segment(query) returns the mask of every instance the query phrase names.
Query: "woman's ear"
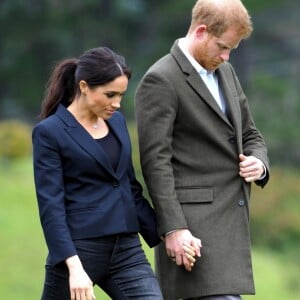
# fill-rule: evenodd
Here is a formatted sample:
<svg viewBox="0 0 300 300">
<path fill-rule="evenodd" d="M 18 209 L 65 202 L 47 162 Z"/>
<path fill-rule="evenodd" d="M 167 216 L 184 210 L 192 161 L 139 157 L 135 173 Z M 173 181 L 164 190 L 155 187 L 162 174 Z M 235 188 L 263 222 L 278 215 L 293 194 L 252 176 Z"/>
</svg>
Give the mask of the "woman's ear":
<svg viewBox="0 0 300 300">
<path fill-rule="evenodd" d="M 88 83 L 87 85 L 86 81 L 82 80 L 80 80 L 79 84 L 79 88 L 81 92 L 81 94 L 85 95 L 87 91 L 88 87 Z"/>
</svg>

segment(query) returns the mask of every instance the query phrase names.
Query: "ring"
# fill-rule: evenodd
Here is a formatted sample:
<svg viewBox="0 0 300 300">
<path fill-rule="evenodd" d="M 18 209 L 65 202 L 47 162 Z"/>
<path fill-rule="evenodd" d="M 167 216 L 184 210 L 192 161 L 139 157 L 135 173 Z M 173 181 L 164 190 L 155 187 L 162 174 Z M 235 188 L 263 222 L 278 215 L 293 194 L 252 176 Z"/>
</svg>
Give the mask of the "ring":
<svg viewBox="0 0 300 300">
<path fill-rule="evenodd" d="M 176 257 L 174 256 L 172 256 L 170 257 L 172 261 L 175 261 L 176 259 Z"/>
</svg>

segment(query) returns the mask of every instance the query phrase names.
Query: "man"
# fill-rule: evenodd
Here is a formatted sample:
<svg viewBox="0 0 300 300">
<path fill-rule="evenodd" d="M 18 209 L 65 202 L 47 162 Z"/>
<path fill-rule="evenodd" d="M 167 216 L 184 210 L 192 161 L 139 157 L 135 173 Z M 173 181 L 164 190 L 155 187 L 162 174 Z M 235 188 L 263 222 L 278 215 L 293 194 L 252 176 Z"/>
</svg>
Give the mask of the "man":
<svg viewBox="0 0 300 300">
<path fill-rule="evenodd" d="M 249 206 L 250 188 L 252 181 L 262 187 L 267 183 L 269 176 L 269 166 L 266 147 L 263 137 L 256 127 L 251 116 L 246 98 L 232 67 L 228 62 L 231 50 L 237 48 L 241 40 L 247 38 L 252 31 L 252 24 L 247 10 L 239 0 L 198 0 L 193 8 L 191 24 L 186 37 L 177 40 L 173 46 L 170 53 L 158 61 L 149 69 L 140 83 L 136 95 L 136 112 L 142 168 L 145 180 L 157 214 L 159 234 L 166 240 L 156 250 L 156 270 L 165 299 L 241 299 L 239 295 L 255 293 L 252 273 L 249 230 Z M 185 244 L 194 247 L 196 254 L 200 256 L 190 272 L 188 263 L 184 257 Z"/>
</svg>

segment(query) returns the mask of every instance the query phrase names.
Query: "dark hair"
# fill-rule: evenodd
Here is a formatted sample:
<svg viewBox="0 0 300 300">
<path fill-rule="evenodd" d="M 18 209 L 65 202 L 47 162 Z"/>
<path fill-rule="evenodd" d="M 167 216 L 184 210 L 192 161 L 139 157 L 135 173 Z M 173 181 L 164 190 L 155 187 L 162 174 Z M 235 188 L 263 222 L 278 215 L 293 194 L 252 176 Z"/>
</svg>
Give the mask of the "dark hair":
<svg viewBox="0 0 300 300">
<path fill-rule="evenodd" d="M 43 119 L 47 117 L 55 112 L 59 104 L 62 104 L 67 107 L 80 92 L 79 86 L 79 82 L 84 79 L 90 88 L 105 84 L 113 80 L 117 77 L 125 74 L 129 80 L 131 76 L 131 71 L 126 64 L 124 57 L 117 54 L 107 47 L 98 47 L 86 51 L 79 59 L 73 58 L 63 60 L 56 65 L 48 81 L 45 96 L 41 106 L 40 118 Z"/>
</svg>

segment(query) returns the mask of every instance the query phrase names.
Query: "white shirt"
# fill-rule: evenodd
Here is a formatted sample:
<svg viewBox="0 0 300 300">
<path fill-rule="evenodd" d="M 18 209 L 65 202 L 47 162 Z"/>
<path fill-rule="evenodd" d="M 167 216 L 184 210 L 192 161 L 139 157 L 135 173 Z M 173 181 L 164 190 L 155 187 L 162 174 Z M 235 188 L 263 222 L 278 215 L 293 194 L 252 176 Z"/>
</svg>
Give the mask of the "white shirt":
<svg viewBox="0 0 300 300">
<path fill-rule="evenodd" d="M 210 72 L 203 68 L 194 58 L 189 52 L 186 46 L 185 42 L 185 38 L 180 38 L 179 41 L 178 45 L 181 50 L 201 77 L 204 82 L 215 100 L 223 112 L 224 114 L 226 110 L 225 102 L 221 91 L 219 87 L 218 79 L 215 73 L 216 72 Z"/>
</svg>

